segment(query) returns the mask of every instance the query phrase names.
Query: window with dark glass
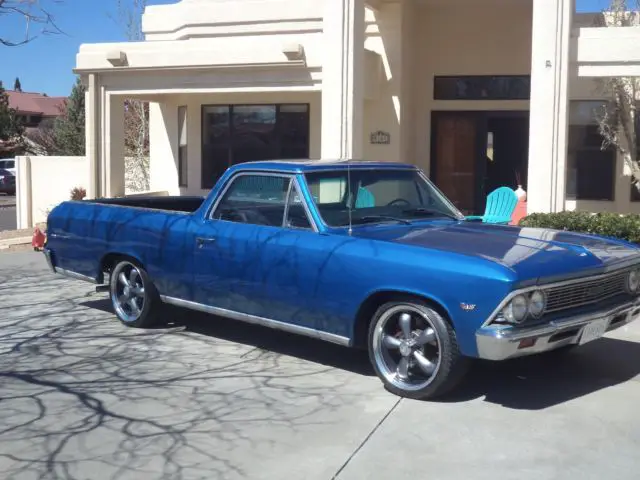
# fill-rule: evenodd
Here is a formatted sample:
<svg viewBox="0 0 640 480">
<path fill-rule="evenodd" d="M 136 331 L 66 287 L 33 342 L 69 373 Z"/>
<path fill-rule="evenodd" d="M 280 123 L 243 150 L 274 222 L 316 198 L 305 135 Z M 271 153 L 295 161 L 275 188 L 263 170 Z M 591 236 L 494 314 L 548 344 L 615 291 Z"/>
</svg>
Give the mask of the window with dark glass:
<svg viewBox="0 0 640 480">
<path fill-rule="evenodd" d="M 570 111 L 567 164 L 566 171 L 566 195 L 567 199 L 584 200 L 599 200 L 610 201 L 614 200 L 615 180 L 616 153 L 613 147 L 602 149 L 603 139 L 598 130 L 597 119 L 598 112 L 604 103 L 600 101 L 571 101 L 570 106 Z"/>
<path fill-rule="evenodd" d="M 235 164 L 251 161 L 276 159 L 309 158 L 309 104 L 262 104 L 260 105 L 223 105 L 203 106 L 202 117 L 202 188 L 211 188 L 227 168 Z"/>
<path fill-rule="evenodd" d="M 187 187 L 188 183 L 187 178 L 188 167 L 187 136 L 187 106 L 180 106 L 178 109 L 178 169 L 179 187 Z"/>
<path fill-rule="evenodd" d="M 434 76 L 434 100 L 530 100 L 530 75 L 491 76 L 484 75 L 482 76 Z"/>
<path fill-rule="evenodd" d="M 270 226 L 282 226 L 284 218 L 286 201 L 289 190 L 290 178 L 281 176 L 255 174 L 257 175 L 240 175 L 232 180 L 230 185 L 224 194 L 213 215 L 215 219 L 225 220 L 240 223 L 245 223 Z"/>
</svg>

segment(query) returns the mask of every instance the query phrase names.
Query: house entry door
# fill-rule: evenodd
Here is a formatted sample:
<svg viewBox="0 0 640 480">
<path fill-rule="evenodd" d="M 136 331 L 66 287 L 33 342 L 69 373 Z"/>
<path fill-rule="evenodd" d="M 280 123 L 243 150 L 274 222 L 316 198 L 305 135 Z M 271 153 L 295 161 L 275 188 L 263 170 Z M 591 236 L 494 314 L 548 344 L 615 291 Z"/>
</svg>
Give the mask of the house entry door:
<svg viewBox="0 0 640 480">
<path fill-rule="evenodd" d="M 481 154 L 480 150 L 481 146 L 480 117 L 473 112 L 434 112 L 432 120 L 431 176 L 437 185 L 450 200 L 465 214 L 472 214 L 477 213 L 478 199 L 481 194 L 478 179 L 478 160 Z"/>
</svg>

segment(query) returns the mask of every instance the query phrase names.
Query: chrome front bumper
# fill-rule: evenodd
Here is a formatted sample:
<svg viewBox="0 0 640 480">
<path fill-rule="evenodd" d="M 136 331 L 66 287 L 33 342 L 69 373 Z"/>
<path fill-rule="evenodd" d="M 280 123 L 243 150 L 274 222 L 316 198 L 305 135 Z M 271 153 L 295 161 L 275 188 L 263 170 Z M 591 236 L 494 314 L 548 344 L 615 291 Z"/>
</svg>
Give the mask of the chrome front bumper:
<svg viewBox="0 0 640 480">
<path fill-rule="evenodd" d="M 640 304 L 637 300 L 635 303 L 628 303 L 610 310 L 553 321 L 547 324 L 535 327 L 489 326 L 483 327 L 476 331 L 476 341 L 479 358 L 489 360 L 501 360 L 547 352 L 568 345 L 581 343 L 581 339 L 586 327 L 600 321 L 607 322 L 606 328 L 603 333 L 609 332 L 621 327 L 637 319 L 640 314 Z"/>
</svg>

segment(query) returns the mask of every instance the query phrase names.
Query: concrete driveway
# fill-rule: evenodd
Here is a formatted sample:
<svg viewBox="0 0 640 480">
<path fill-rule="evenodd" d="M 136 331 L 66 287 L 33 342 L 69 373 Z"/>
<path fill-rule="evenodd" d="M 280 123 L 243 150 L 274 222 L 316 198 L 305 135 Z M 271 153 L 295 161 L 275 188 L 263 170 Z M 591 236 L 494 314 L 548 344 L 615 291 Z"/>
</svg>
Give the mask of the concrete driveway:
<svg viewBox="0 0 640 480">
<path fill-rule="evenodd" d="M 47 272 L 41 254 L 33 252 L 0 253 L 0 471 L 6 479 L 56 478 L 127 479 L 262 479 L 287 480 L 424 479 L 637 479 L 640 474 L 640 325 L 632 325 L 555 364 L 549 359 L 526 359 L 504 364 L 478 364 L 462 389 L 444 402 L 402 401 L 383 390 L 363 354 L 313 340 L 189 312 L 167 309 L 165 327 L 146 331 L 125 328 L 116 321 L 103 294 L 96 294 L 90 285 L 57 277 Z"/>
</svg>

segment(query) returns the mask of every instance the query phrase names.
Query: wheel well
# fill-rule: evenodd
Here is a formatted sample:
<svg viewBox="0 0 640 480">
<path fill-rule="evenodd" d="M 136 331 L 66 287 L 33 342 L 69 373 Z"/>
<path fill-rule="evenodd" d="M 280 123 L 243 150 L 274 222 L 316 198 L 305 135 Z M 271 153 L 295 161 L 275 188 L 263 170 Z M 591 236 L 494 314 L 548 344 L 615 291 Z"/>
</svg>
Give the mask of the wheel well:
<svg viewBox="0 0 640 480">
<path fill-rule="evenodd" d="M 109 253 L 103 257 L 101 263 L 100 272 L 105 273 L 110 273 L 115 266 L 119 261 L 124 260 L 130 261 L 138 266 L 142 266 L 139 260 L 129 255 L 118 253 Z"/>
<path fill-rule="evenodd" d="M 355 348 L 366 349 L 368 332 L 370 323 L 377 309 L 385 303 L 396 300 L 419 300 L 425 302 L 453 326 L 446 309 L 439 303 L 425 296 L 399 291 L 380 291 L 369 296 L 361 305 L 356 315 L 354 328 L 353 345 Z"/>
</svg>

